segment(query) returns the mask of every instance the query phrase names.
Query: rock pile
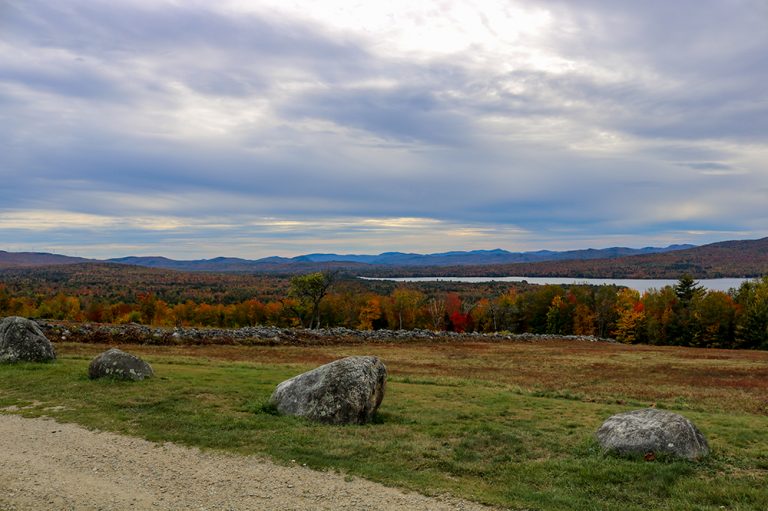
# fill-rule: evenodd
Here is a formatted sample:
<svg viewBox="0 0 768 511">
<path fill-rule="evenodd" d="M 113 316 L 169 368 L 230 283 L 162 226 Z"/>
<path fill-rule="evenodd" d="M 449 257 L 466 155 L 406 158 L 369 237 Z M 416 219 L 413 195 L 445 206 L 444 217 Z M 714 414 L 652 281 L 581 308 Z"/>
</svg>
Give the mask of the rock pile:
<svg viewBox="0 0 768 511">
<path fill-rule="evenodd" d="M 386 382 L 387 370 L 383 363 L 375 356 L 354 356 L 338 360 L 292 378 L 279 384 L 270 398 L 270 403 L 281 414 L 300 416 L 321 422 L 335 424 L 363 424 L 370 421 L 383 400 Z"/>
<path fill-rule="evenodd" d="M 140 358 L 116 348 L 112 348 L 94 358 L 90 363 L 88 371 L 89 378 L 94 379 L 105 377 L 124 380 L 138 381 L 155 376 L 151 366 Z"/>
<path fill-rule="evenodd" d="M 662 454 L 693 460 L 707 456 L 710 452 L 707 440 L 694 424 L 681 415 L 671 412 L 652 408 L 648 408 L 614 415 L 606 420 L 596 433 L 599 444 L 606 450 L 623 454 L 653 455 Z"/>
<path fill-rule="evenodd" d="M 35 322 L 21 317 L 11 316 L 0 321 L 0 362 L 14 363 L 23 361 L 40 362 L 55 360 L 56 356 L 53 346 Z"/>
<path fill-rule="evenodd" d="M 611 339 L 588 336 L 561 336 L 545 334 L 472 333 L 438 332 L 427 330 L 357 330 L 340 327 L 323 329 L 282 328 L 270 326 L 254 326 L 235 329 L 182 327 L 169 328 L 148 326 L 136 324 L 117 325 L 88 323 L 81 324 L 71 323 L 66 324 L 48 321 L 40 321 L 41 326 L 50 338 L 76 342 L 111 344 L 193 345 L 204 344 L 268 345 L 311 345 L 358 344 L 376 342 L 399 342 L 420 341 L 449 342 L 469 340 L 479 340 L 485 342 L 498 342 L 515 341 L 538 342 L 557 340 L 592 342 L 616 342 Z"/>
</svg>

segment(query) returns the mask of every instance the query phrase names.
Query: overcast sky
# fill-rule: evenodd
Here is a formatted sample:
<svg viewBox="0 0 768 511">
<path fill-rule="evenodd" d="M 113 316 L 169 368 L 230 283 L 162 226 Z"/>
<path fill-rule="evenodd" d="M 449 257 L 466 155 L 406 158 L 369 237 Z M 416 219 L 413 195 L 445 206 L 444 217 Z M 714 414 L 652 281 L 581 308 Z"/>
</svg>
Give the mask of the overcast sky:
<svg viewBox="0 0 768 511">
<path fill-rule="evenodd" d="M 511 251 L 661 245 L 768 236 L 768 3 L 764 0 L 361 1 L 219 0 L 0 0 L 0 250 L 53 252 L 85 256 L 163 255 L 177 258 L 289 256 L 313 252 L 374 253 L 385 251 L 436 252 L 500 247 Z"/>
</svg>

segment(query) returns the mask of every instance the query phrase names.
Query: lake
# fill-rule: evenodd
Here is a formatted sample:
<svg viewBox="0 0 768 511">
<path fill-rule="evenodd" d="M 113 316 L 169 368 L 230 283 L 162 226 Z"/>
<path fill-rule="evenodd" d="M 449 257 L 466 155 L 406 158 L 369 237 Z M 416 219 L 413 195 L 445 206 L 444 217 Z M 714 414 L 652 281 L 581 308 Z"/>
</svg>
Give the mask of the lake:
<svg viewBox="0 0 768 511">
<path fill-rule="evenodd" d="M 491 282 L 521 282 L 525 281 L 532 284 L 544 285 L 548 284 L 563 285 L 584 284 L 589 285 L 612 285 L 623 286 L 634 289 L 642 293 L 652 288 L 659 289 L 668 285 L 675 285 L 678 281 L 674 279 L 608 279 L 553 277 L 526 277 L 510 276 L 508 277 L 417 277 L 395 278 L 379 278 L 359 277 L 368 280 L 384 280 L 402 282 L 428 282 L 441 281 L 474 283 Z M 738 288 L 742 282 L 752 279 L 738 278 L 722 278 L 718 279 L 701 279 L 696 281 L 708 290 L 727 291 L 732 288 Z"/>
</svg>

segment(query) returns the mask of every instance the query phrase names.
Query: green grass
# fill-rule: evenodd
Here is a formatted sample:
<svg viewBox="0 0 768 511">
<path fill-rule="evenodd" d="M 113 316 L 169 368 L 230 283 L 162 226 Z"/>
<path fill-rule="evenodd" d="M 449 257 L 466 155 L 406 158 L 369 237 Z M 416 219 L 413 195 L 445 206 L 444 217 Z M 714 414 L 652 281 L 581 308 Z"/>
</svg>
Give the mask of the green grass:
<svg viewBox="0 0 768 511">
<path fill-rule="evenodd" d="M 543 391 L 491 380 L 411 374 L 399 376 L 392 366 L 386 396 L 375 422 L 364 426 L 329 426 L 277 415 L 264 404 L 277 383 L 311 367 L 307 364 L 236 362 L 164 354 L 159 350 L 147 357 L 158 377 L 142 382 L 90 381 L 85 374 L 90 355 L 66 354 L 53 364 L 0 365 L 0 408 L 14 406 L 22 416 L 51 416 L 61 421 L 163 441 L 248 454 L 263 454 L 283 463 L 301 463 L 317 469 L 331 469 L 428 494 L 445 493 L 513 509 L 580 510 L 712 509 L 768 510 L 768 418 L 764 414 L 707 409 L 701 405 L 683 411 L 709 438 L 714 455 L 699 463 L 667 460 L 648 462 L 602 454 L 593 439 L 594 430 L 611 414 L 641 406 L 641 402 L 618 404 L 607 398 L 593 403 L 569 392 Z"/>
</svg>

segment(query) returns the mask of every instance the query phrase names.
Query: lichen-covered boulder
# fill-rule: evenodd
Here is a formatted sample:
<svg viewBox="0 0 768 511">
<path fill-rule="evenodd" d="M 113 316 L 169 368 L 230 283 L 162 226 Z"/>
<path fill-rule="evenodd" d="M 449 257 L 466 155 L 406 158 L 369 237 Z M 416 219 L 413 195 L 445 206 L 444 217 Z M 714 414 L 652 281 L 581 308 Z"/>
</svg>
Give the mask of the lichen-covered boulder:
<svg viewBox="0 0 768 511">
<path fill-rule="evenodd" d="M 352 356 L 329 363 L 280 383 L 271 396 L 270 403 L 281 414 L 300 416 L 321 422 L 333 424 L 363 424 L 370 421 L 383 400 L 386 382 L 387 371 L 385 366 L 376 356 Z"/>
<path fill-rule="evenodd" d="M 24 361 L 41 362 L 55 360 L 56 356 L 54 348 L 35 321 L 20 317 L 12 316 L 0 320 L 0 362 L 7 362 L 11 363 Z"/>
<path fill-rule="evenodd" d="M 614 415 L 607 419 L 595 434 L 599 443 L 605 450 L 625 454 L 663 454 L 693 460 L 707 456 L 710 452 L 707 440 L 693 423 L 681 415 L 671 412 L 652 408 L 648 408 Z"/>
<path fill-rule="evenodd" d="M 154 376 L 154 372 L 149 364 L 138 357 L 125 352 L 116 348 L 112 348 L 94 358 L 91 362 L 88 370 L 89 378 L 94 379 L 108 377 L 116 379 L 137 381 Z"/>
</svg>

